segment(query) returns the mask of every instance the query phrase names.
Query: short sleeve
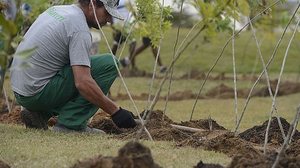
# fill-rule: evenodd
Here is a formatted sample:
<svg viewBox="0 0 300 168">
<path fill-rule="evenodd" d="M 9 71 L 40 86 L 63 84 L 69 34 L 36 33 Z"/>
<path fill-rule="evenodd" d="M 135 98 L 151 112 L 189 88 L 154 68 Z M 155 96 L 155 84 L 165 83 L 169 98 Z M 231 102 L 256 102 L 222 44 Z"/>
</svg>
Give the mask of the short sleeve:
<svg viewBox="0 0 300 168">
<path fill-rule="evenodd" d="M 91 67 L 90 66 L 90 57 L 89 59 L 91 44 L 92 46 L 92 40 L 90 32 L 82 31 L 80 32 L 76 32 L 71 35 L 69 46 L 69 50 L 70 64 L 71 66 L 76 65 L 83 65 Z"/>
</svg>

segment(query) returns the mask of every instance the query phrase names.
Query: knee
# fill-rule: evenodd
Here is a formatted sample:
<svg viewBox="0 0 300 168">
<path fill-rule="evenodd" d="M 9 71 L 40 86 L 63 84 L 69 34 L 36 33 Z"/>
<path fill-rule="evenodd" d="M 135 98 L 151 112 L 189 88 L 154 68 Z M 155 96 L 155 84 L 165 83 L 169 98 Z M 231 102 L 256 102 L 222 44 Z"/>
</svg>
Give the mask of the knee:
<svg viewBox="0 0 300 168">
<path fill-rule="evenodd" d="M 110 54 L 105 54 L 101 55 L 93 56 L 91 59 L 91 65 L 92 69 L 95 68 L 100 68 L 102 72 L 103 70 L 108 71 L 113 74 L 116 75 L 118 74 L 117 67 L 118 65 L 119 67 L 119 62 L 117 58 L 114 55 Z"/>
</svg>

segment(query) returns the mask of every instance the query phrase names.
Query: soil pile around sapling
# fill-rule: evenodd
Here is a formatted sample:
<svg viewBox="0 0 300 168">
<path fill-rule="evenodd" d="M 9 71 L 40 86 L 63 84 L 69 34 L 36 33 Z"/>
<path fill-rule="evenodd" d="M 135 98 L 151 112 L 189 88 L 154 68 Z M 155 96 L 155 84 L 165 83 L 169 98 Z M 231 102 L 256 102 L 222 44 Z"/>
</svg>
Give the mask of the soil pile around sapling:
<svg viewBox="0 0 300 168">
<path fill-rule="evenodd" d="M 188 139 L 185 139 L 187 140 L 181 142 L 180 146 L 191 146 L 197 148 L 201 148 L 206 150 L 224 153 L 230 157 L 234 156 L 238 154 L 245 154 L 250 153 L 254 155 L 260 154 L 260 152 L 253 147 L 250 143 L 244 140 L 234 136 L 234 134 L 230 132 L 223 132 L 216 136 L 209 136 L 209 132 L 207 132 L 207 136 L 199 135 L 195 134 Z"/>
<path fill-rule="evenodd" d="M 263 124 L 259 126 L 255 126 L 239 134 L 240 137 L 245 140 L 250 142 L 260 144 L 264 144 L 265 136 L 266 131 L 268 123 L 268 120 L 263 123 Z M 278 145 L 282 144 L 284 140 L 283 139 L 281 131 L 279 126 L 278 121 L 276 117 L 273 117 L 271 121 L 268 137 L 268 143 L 270 143 L 274 145 Z M 284 131 L 286 135 L 290 127 L 290 125 L 284 118 L 280 118 L 281 123 Z M 295 140 L 296 140 L 300 139 L 300 133 L 296 130 L 294 135 L 292 139 Z"/>
<path fill-rule="evenodd" d="M 201 120 L 197 120 L 185 121 L 180 123 L 177 125 L 181 125 L 194 128 L 197 128 L 209 130 L 227 130 L 222 126 L 220 126 L 215 120 L 211 119 L 199 119 Z"/>
<path fill-rule="evenodd" d="M 286 151 L 286 153 L 285 151 L 286 155 L 294 157 L 300 156 L 300 140 L 298 140 L 294 142 L 290 144 L 290 145 Z"/>
<path fill-rule="evenodd" d="M 235 137 L 233 133 L 227 133 L 222 135 L 221 135 L 209 140 L 204 141 L 203 144 L 203 145 L 206 150 L 210 150 L 227 154 L 229 156 L 233 156 L 237 154 L 237 153 L 242 154 L 251 153 L 255 155 L 260 154 L 260 152 L 254 148 L 251 144 L 237 137 Z"/>
<path fill-rule="evenodd" d="M 154 140 L 161 141 L 174 141 L 176 142 L 181 141 L 187 138 L 193 134 L 193 133 L 187 131 L 183 131 L 172 127 L 170 124 L 174 123 L 171 119 L 166 116 L 163 117 L 163 112 L 159 110 L 155 111 L 152 111 L 151 115 L 150 116 L 145 125 L 147 129 L 151 135 Z M 130 131 L 116 136 L 117 138 L 124 139 L 130 139 L 138 137 L 142 139 L 149 139 L 148 134 L 143 130 L 140 134 L 141 125 L 140 125 L 135 128 L 130 130 Z M 142 112 L 140 115 L 143 117 L 145 113 L 146 112 Z"/>
<path fill-rule="evenodd" d="M 125 129 L 121 129 L 116 126 L 111 119 L 110 115 L 104 112 L 99 112 L 95 114 L 90 124 L 88 125 L 91 127 L 100 129 L 107 133 L 112 134 L 119 134 L 125 132 Z"/>
<path fill-rule="evenodd" d="M 225 168 L 221 165 L 217 164 L 210 164 L 204 163 L 201 161 L 199 161 L 197 165 L 193 167 L 196 168 Z"/>
<path fill-rule="evenodd" d="M 160 166 L 154 162 L 150 149 L 141 144 L 137 142 L 128 142 L 125 146 L 120 149 L 117 157 L 109 157 L 101 156 L 101 155 L 91 159 L 83 160 L 85 161 L 80 161 L 73 166 L 72 168 L 92 168 L 96 167 L 111 168 L 160 168 Z"/>
<path fill-rule="evenodd" d="M 261 154 L 259 155 L 246 154 L 242 155 L 238 155 L 233 158 L 232 161 L 228 167 L 229 168 L 235 168 L 239 167 L 244 168 L 268 168 L 272 167 L 277 155 L 273 153 L 273 154 L 268 155 L 266 156 Z M 286 155 L 285 155 L 281 157 L 278 164 L 276 168 L 299 168 L 300 166 L 300 157 L 293 157 Z"/>
</svg>

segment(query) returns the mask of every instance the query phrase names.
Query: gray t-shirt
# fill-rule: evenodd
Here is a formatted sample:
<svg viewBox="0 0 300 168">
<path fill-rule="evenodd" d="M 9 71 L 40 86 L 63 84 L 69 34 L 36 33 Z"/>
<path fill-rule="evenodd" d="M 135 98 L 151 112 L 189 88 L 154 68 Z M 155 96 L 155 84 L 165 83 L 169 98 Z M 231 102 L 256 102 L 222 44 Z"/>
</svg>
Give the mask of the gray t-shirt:
<svg viewBox="0 0 300 168">
<path fill-rule="evenodd" d="M 67 65 L 79 65 L 90 66 L 89 54 L 92 40 L 84 13 L 77 5 L 64 5 L 62 6 L 55 6 L 50 8 L 40 15 L 25 35 L 23 40 L 18 47 L 12 64 L 11 75 L 12 90 L 24 96 L 30 96 L 34 95 L 42 90 L 54 75 Z M 22 59 L 18 55 L 18 53 L 37 46 L 37 48 L 27 62 L 33 66 L 25 68 L 17 68 L 22 63 Z"/>
</svg>

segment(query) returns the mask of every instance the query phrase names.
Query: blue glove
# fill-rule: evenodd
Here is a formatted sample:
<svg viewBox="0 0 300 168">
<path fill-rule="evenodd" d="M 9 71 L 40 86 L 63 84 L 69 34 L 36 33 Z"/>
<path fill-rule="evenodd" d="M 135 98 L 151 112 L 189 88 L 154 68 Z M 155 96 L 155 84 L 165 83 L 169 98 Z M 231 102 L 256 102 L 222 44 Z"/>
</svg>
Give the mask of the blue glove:
<svg viewBox="0 0 300 168">
<path fill-rule="evenodd" d="M 120 109 L 115 113 L 111 116 L 114 123 L 120 128 L 133 128 L 137 125 L 133 117 L 133 116 L 132 112 L 126 110 L 121 108 L 120 106 Z"/>
</svg>

